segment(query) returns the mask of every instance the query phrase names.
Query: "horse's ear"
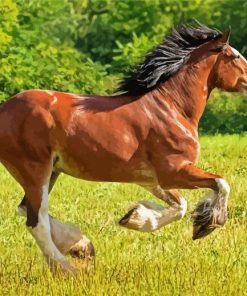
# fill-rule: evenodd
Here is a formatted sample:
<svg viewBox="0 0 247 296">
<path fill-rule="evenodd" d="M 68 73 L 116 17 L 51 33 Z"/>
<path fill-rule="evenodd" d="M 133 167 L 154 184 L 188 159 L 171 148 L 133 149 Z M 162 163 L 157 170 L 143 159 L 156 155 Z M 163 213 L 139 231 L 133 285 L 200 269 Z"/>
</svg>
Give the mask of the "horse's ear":
<svg viewBox="0 0 247 296">
<path fill-rule="evenodd" d="M 229 25 L 229 28 L 225 31 L 223 33 L 221 38 L 220 39 L 221 42 L 227 44 L 229 43 L 229 40 L 231 31 L 231 27 Z"/>
</svg>

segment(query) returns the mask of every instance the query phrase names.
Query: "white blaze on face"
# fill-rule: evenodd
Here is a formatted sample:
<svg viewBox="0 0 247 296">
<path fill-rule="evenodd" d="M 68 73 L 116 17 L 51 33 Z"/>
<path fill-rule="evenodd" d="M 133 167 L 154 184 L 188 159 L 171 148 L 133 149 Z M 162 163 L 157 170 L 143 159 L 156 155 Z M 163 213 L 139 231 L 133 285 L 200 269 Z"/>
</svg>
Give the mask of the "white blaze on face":
<svg viewBox="0 0 247 296">
<path fill-rule="evenodd" d="M 239 56 L 240 58 L 241 59 L 247 63 L 247 61 L 244 56 L 239 53 L 239 51 L 232 47 L 230 47 L 236 57 Z"/>
</svg>

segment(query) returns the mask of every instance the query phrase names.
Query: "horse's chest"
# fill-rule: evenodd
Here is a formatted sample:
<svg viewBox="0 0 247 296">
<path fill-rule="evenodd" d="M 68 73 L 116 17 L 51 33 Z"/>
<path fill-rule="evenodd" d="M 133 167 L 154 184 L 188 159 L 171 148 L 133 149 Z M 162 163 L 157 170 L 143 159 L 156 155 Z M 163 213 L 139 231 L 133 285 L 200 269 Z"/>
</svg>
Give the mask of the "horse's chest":
<svg viewBox="0 0 247 296">
<path fill-rule="evenodd" d="M 200 144 L 198 139 L 197 130 L 196 130 L 187 124 L 182 123 L 178 120 L 170 120 L 170 130 L 166 127 L 162 129 L 161 127 L 159 130 L 158 135 L 155 143 L 158 147 L 160 152 L 159 155 L 165 158 L 170 156 L 168 155 L 177 155 L 183 157 L 183 158 L 192 162 L 196 162 L 199 157 L 200 151 Z"/>
</svg>

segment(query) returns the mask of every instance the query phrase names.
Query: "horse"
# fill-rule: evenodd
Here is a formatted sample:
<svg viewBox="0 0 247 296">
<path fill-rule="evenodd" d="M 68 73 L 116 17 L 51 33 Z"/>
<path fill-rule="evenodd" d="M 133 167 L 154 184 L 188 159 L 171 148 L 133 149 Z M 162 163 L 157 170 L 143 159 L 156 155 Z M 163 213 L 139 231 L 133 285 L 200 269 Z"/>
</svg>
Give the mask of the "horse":
<svg viewBox="0 0 247 296">
<path fill-rule="evenodd" d="M 25 194 L 18 208 L 20 213 L 26 216 L 26 225 L 43 253 L 52 270 L 59 268 L 67 272 L 76 272 L 66 255 L 94 257 L 94 248 L 89 239 L 78 229 L 71 228 L 48 214 L 48 196 L 60 173 L 64 173 L 80 179 L 96 181 L 134 183 L 141 186 L 168 205 L 166 208 L 149 202 L 139 202 L 119 221 L 120 225 L 137 231 L 150 232 L 184 217 L 187 209 L 186 199 L 175 189 L 186 189 L 209 188 L 210 192 L 198 203 L 192 215 L 193 223 L 193 239 L 201 238 L 212 232 L 215 228 L 223 226 L 227 219 L 227 204 L 230 188 L 226 180 L 222 176 L 202 170 L 196 166 L 200 151 L 198 135 L 198 124 L 212 90 L 216 88 L 232 92 L 244 92 L 247 88 L 247 61 L 238 51 L 229 45 L 230 30 L 221 31 L 199 24 L 193 26 L 182 25 L 172 30 L 166 39 L 146 55 L 142 62 L 122 80 L 116 94 L 109 96 L 81 95 L 51 90 L 26 90 L 13 96 L 0 106 L 0 161 L 22 187 Z"/>
</svg>

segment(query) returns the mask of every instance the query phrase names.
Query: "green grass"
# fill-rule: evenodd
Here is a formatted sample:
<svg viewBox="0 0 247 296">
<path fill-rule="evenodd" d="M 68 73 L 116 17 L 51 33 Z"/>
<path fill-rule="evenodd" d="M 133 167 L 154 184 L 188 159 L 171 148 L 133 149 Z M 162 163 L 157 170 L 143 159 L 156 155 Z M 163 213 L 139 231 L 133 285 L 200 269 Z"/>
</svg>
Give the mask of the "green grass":
<svg viewBox="0 0 247 296">
<path fill-rule="evenodd" d="M 116 221 L 125 213 L 130 204 L 141 199 L 158 201 L 142 189 L 133 185 L 98 183 L 84 182 L 64 175 L 59 178 L 50 199 L 50 212 L 62 221 L 80 225 L 80 227 L 94 243 L 97 257 L 95 262 L 88 271 L 81 271 L 76 279 L 59 277 L 53 278 L 37 246 L 25 227 L 25 219 L 17 216 L 16 207 L 23 194 L 22 190 L 8 173 L 1 167 L 0 203 L 0 295 L 186 295 L 247 295 L 247 283 L 246 279 L 247 271 L 247 220 L 247 136 L 226 136 L 204 137 L 201 140 L 202 152 L 199 166 L 209 171 L 223 175 L 231 185 L 231 194 L 229 202 L 229 218 L 224 228 L 215 231 L 210 235 L 202 240 L 192 241 L 192 225 L 190 219 L 190 213 L 204 192 L 203 190 L 183 191 L 189 203 L 189 212 L 182 221 L 174 223 L 154 233 L 140 233 L 124 229 L 116 225 Z"/>
</svg>

